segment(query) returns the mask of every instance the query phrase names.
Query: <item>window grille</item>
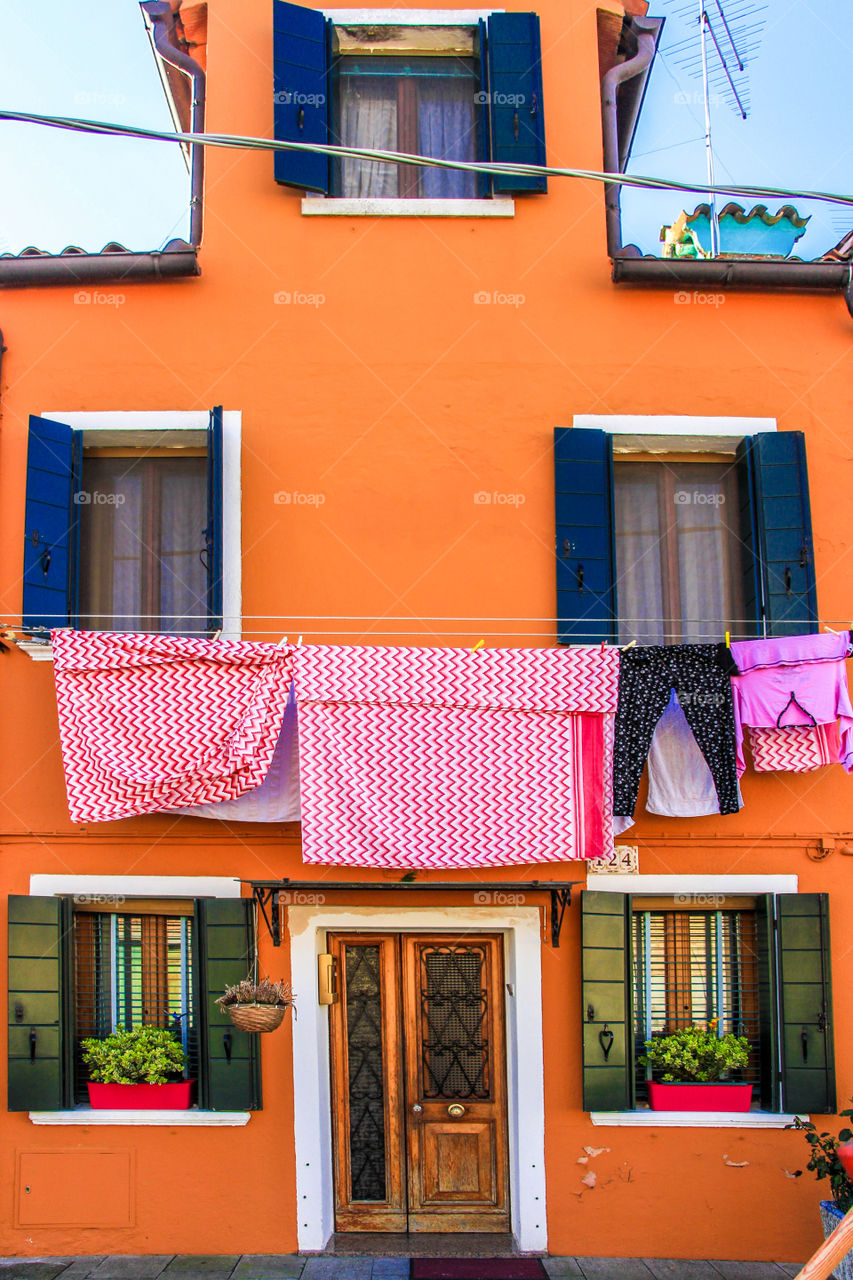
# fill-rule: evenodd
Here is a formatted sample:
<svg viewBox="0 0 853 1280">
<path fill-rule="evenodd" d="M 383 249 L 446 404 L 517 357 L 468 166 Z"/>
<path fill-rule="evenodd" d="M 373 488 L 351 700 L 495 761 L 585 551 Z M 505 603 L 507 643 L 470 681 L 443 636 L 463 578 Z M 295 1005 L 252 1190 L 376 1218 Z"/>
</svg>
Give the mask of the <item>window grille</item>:
<svg viewBox="0 0 853 1280">
<path fill-rule="evenodd" d="M 198 1040 L 193 1014 L 193 919 L 189 915 L 74 913 L 74 1068 L 76 1101 L 86 1101 L 87 1070 L 82 1060 L 82 1040 L 90 1036 L 102 1038 L 114 1030 L 148 1026 L 172 1029 L 187 1053 L 186 1078 L 198 1078 Z"/>
<path fill-rule="evenodd" d="M 695 1024 L 704 1025 L 717 1018 L 720 1036 L 730 1032 L 747 1038 L 750 1050 L 749 1063 L 742 1076 L 747 1083 L 760 1084 L 759 1031 L 759 977 L 755 912 L 749 910 L 685 911 L 650 910 L 633 913 L 633 968 L 637 1102 L 647 1101 L 647 1069 L 643 1061 L 645 1040 Z"/>
</svg>

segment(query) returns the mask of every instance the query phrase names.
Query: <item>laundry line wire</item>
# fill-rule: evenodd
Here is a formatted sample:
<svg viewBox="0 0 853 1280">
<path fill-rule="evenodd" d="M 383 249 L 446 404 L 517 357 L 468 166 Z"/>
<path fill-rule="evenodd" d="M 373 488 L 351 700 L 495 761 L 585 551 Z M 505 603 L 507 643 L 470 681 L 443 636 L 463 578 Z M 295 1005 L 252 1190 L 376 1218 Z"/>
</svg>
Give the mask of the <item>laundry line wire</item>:
<svg viewBox="0 0 853 1280">
<path fill-rule="evenodd" d="M 249 135 L 200 133 L 158 130 L 108 122 L 2 109 L 0 119 L 93 134 L 235 149 L 307 153 L 503 176 L 567 177 L 601 182 L 614 185 L 695 193 L 740 196 L 749 199 L 777 198 L 786 200 L 803 199 L 853 206 L 853 195 L 821 191 L 800 190 L 782 187 L 739 185 L 709 185 L 698 179 L 692 183 L 676 180 L 584 169 L 541 165 L 449 160 L 381 149 L 279 140 Z"/>
</svg>

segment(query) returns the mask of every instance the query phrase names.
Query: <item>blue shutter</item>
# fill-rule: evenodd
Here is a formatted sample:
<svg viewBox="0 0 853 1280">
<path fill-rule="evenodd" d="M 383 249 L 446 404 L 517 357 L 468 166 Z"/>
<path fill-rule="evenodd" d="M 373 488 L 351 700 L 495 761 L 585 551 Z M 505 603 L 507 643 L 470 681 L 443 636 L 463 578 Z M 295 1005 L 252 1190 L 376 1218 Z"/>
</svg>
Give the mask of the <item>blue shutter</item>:
<svg viewBox="0 0 853 1280">
<path fill-rule="evenodd" d="M 23 628 L 27 631 L 76 623 L 79 525 L 75 498 L 75 479 L 79 477 L 82 454 L 81 433 L 64 424 L 31 415 L 29 422 L 24 542 L 23 587 Z"/>
<path fill-rule="evenodd" d="M 616 595 L 613 542 L 612 452 L 610 435 L 599 429 L 556 429 L 555 434 L 555 488 L 558 640 L 562 643 L 591 643 L 615 640 Z"/>
<path fill-rule="evenodd" d="M 492 161 L 504 163 L 546 165 L 539 19 L 535 13 L 501 13 L 489 15 L 487 33 Z M 513 176 L 494 176 L 493 190 L 501 193 L 547 191 L 547 180 L 543 175 Z"/>
<path fill-rule="evenodd" d="M 813 545 L 804 437 L 802 432 L 767 432 L 745 439 L 742 453 L 747 455 L 752 487 L 755 575 L 761 594 L 761 605 L 757 616 L 766 626 L 766 634 L 775 636 L 817 631 L 817 608 Z"/>
<path fill-rule="evenodd" d="M 204 532 L 206 553 L 207 583 L 207 626 L 212 633 L 223 627 L 223 475 L 222 406 L 217 406 L 210 412 L 207 436 L 207 524 Z"/>
<path fill-rule="evenodd" d="M 274 138 L 278 141 L 297 142 L 327 145 L 329 141 L 329 53 L 328 24 L 322 12 L 279 0 L 273 0 Z M 275 180 L 282 184 L 329 194 L 329 157 L 324 153 L 293 151 L 276 151 L 274 157 Z"/>
</svg>

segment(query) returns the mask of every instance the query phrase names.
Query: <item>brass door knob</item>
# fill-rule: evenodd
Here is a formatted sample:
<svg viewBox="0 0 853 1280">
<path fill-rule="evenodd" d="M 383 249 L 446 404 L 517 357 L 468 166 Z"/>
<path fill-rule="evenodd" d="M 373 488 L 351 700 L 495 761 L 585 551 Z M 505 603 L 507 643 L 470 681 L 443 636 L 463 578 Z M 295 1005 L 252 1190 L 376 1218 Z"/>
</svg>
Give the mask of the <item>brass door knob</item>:
<svg viewBox="0 0 853 1280">
<path fill-rule="evenodd" d="M 453 1103 L 448 1106 L 447 1111 L 449 1116 L 456 1118 L 460 1117 L 465 1114 L 465 1107 L 459 1103 Z"/>
</svg>

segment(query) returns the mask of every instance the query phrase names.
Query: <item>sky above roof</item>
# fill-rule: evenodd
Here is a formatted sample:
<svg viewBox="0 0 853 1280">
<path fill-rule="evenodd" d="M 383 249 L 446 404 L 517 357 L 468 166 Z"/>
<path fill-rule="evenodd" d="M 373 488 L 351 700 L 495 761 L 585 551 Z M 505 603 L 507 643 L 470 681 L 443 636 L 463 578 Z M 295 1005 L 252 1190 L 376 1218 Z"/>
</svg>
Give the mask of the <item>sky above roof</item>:
<svg viewBox="0 0 853 1280">
<path fill-rule="evenodd" d="M 189 175 L 179 144 L 98 137 L 0 120 L 0 252 L 17 252 L 30 245 L 55 253 L 72 244 L 95 252 L 112 240 L 139 251 L 162 248 L 169 240 L 188 236 Z M 0 7 L 0 104 L 7 109 L 124 123 L 171 130 L 174 126 L 137 0 L 88 0 L 85 10 L 64 0 L 5 0 Z"/>
<path fill-rule="evenodd" d="M 767 185 L 853 194 L 850 71 L 853 54 L 849 0 L 720 0 L 740 47 L 748 51 L 744 73 L 738 73 L 715 0 L 708 0 L 706 6 L 748 111 L 743 121 L 727 88 L 717 52 L 709 41 L 708 62 L 711 75 L 711 123 L 716 183 Z M 649 15 L 666 18 L 628 166 L 628 173 L 705 181 L 704 105 L 699 48 L 698 0 L 651 0 Z M 647 254 L 661 254 L 660 228 L 707 198 L 698 185 L 695 200 L 685 193 L 623 190 L 623 244 L 635 243 Z M 802 216 L 812 215 L 806 233 L 793 250 L 797 257 L 819 257 L 853 227 L 853 208 L 792 199 L 762 200 L 773 214 L 785 203 L 792 203 Z M 740 199 L 747 209 L 757 202 Z M 718 198 L 721 207 L 731 197 Z"/>
</svg>

